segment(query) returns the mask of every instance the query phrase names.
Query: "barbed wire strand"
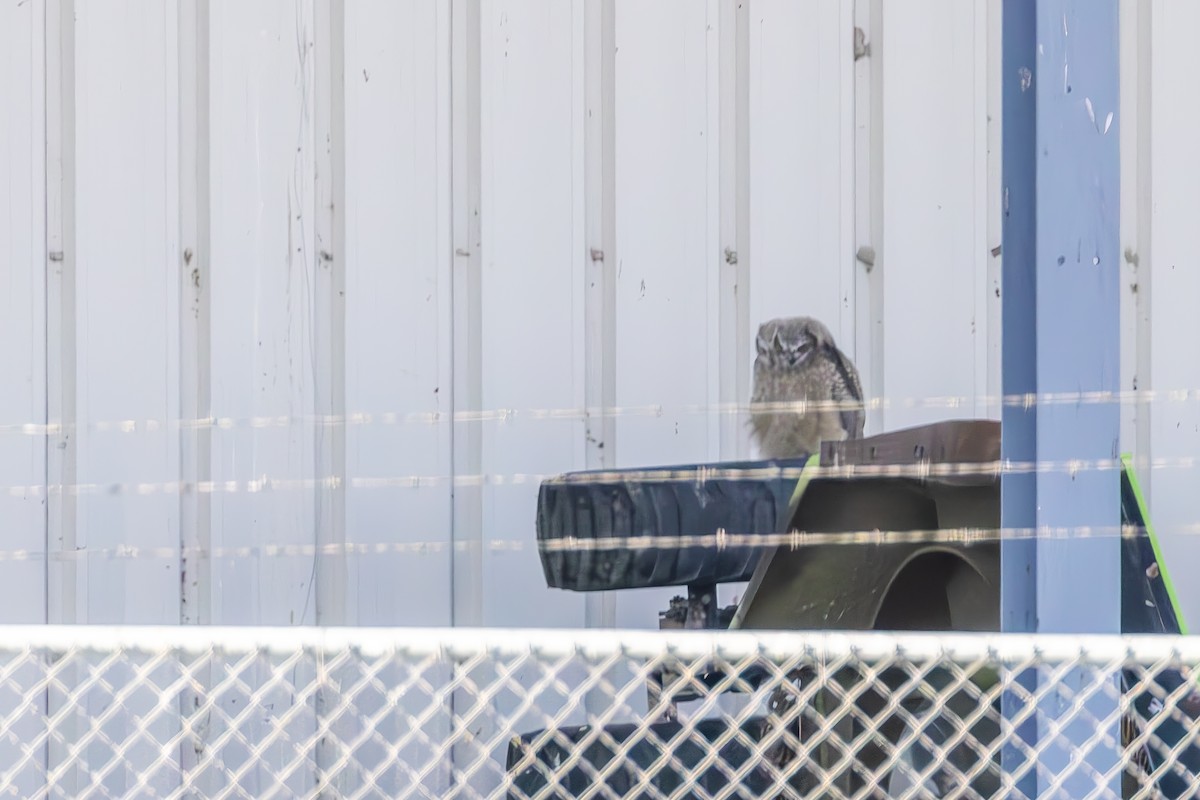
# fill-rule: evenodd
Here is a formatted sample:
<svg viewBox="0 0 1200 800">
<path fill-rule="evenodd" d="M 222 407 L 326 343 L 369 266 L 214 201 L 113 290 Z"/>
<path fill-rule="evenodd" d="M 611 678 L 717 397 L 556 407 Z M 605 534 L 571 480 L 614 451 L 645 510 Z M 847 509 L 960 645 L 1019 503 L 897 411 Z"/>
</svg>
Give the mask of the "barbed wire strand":
<svg viewBox="0 0 1200 800">
<path fill-rule="evenodd" d="M 34 561 L 176 560 L 182 558 L 227 559 L 338 556 L 428 555 L 452 552 L 529 552 L 550 553 L 594 552 L 612 553 L 707 548 L 724 551 L 734 548 L 799 550 L 807 547 L 837 545 L 930 544 L 978 545 L 1008 541 L 1058 541 L 1113 538 L 1130 539 L 1144 535 L 1143 527 L 1128 525 L 1106 526 L 978 528 L 972 527 L 893 531 L 876 529 L 831 533 L 801 532 L 770 534 L 739 534 L 720 529 L 713 533 L 674 535 L 584 538 L 572 537 L 538 540 L 533 535 L 520 539 L 487 539 L 468 542 L 450 540 L 449 536 L 425 541 L 353 542 L 338 544 L 287 543 L 201 547 L 119 545 L 107 547 L 80 546 L 73 550 L 0 549 L 0 563 Z M 1170 527 L 1174 534 L 1200 534 L 1200 522 Z"/>
<path fill-rule="evenodd" d="M 802 468 L 769 466 L 742 469 L 703 465 L 693 468 L 639 468 L 570 473 L 481 473 L 469 475 L 419 474 L 379 477 L 260 478 L 239 480 L 53 484 L 17 484 L 0 487 L 0 494 L 23 499 L 70 495 L 155 495 L 263 493 L 348 488 L 357 490 L 505 486 L 553 483 L 576 485 L 608 483 L 675 482 L 703 484 L 709 481 L 817 478 L 898 477 L 926 480 L 1060 473 L 1075 477 L 1084 472 L 1121 470 L 1125 465 L 1120 458 L 1019 461 L 1004 460 L 966 463 L 859 464 Z M 795 547 L 819 544 L 958 542 L 967 543 L 1010 539 L 1081 538 L 1139 535 L 1129 526 L 1082 526 L 1074 528 L 1036 529 L 941 529 L 925 531 L 864 531 L 845 533 L 734 534 L 722 532 L 684 536 L 549 540 L 521 539 L 488 539 L 481 543 L 452 542 L 445 538 L 419 542 L 354 543 L 339 545 L 275 544 L 208 548 L 118 546 L 67 551 L 0 550 L 0 561 L 103 559 L 173 559 L 196 556 L 211 558 L 300 557 L 339 555 L 423 554 L 459 550 L 517 551 L 535 549 L 542 552 L 671 549 L 694 547 Z M 191 420 L 128 420 L 90 423 L 89 429 L 127 433 L 160 430 L 173 424 L 181 428 L 216 429 L 285 427 L 293 425 L 348 425 L 504 421 L 516 419 L 585 419 L 598 416 L 665 416 L 668 407 L 651 405 L 600 409 L 552 408 L 456 412 L 356 414 L 346 416 L 266 416 L 237 419 L 226 417 Z M 866 408 L 948 408 L 1000 403 L 1028 409 L 1038 405 L 1169 402 L 1200 400 L 1200 389 L 1158 391 L 1049 393 L 976 398 L 957 396 L 867 400 Z M 832 402 L 756 404 L 753 409 L 778 412 L 844 409 L 854 403 Z M 1200 457 L 1134 459 L 1140 469 L 1193 469 L 1200 465 Z M 55 435 L 66 429 L 61 426 L 27 423 L 19 425 L 0 425 L 0 432 L 37 436 Z M 747 404 L 681 405 L 677 412 L 741 414 L 752 410 Z M 1200 524 L 1172 526 L 1172 533 L 1200 533 Z"/>
<path fill-rule="evenodd" d="M 0 435 L 46 436 L 59 434 L 68 429 L 131 434 L 185 429 L 206 430 L 256 429 L 307 426 L 425 425 L 532 420 L 583 420 L 614 417 L 660 417 L 678 415 L 746 415 L 752 411 L 795 412 L 850 409 L 860 405 L 849 401 L 803 401 L 760 404 L 731 403 L 666 405 L 654 404 L 605 407 L 502 408 L 448 412 L 434 411 L 362 411 L 341 415 L 260 415 L 244 417 L 218 416 L 199 418 L 153 418 L 92 421 L 70 425 L 32 421 L 0 424 Z M 996 395 L 955 395 L 866 398 L 862 404 L 869 411 L 878 410 L 961 409 L 1015 407 L 1029 410 L 1040 405 L 1093 405 L 1097 404 L 1144 405 L 1161 402 L 1174 403 L 1200 402 L 1200 388 L 1181 389 L 1039 393 Z"/>
<path fill-rule="evenodd" d="M 701 486 L 713 481 L 798 480 L 802 475 L 811 479 L 888 477 L 922 480 L 946 480 L 1044 474 L 1061 474 L 1076 478 L 1085 473 L 1119 471 L 1125 467 L 1121 458 L 1083 459 L 936 463 L 925 461 L 909 464 L 854 464 L 806 467 L 770 466 L 770 461 L 759 467 L 727 467 L 700 465 L 693 467 L 632 467 L 627 469 L 550 473 L 480 473 L 463 475 L 415 474 L 400 476 L 360 476 L 345 478 L 335 475 L 306 478 L 273 478 L 265 475 L 252 479 L 215 480 L 194 482 L 182 481 L 51 484 L 20 484 L 0 485 L 0 494 L 24 500 L 66 495 L 71 496 L 179 495 L 192 493 L 210 495 L 323 490 L 348 488 L 357 490 L 492 487 L 553 484 L 579 486 L 604 484 L 691 483 Z M 1171 458 L 1133 459 L 1133 464 L 1143 470 L 1193 469 L 1200 466 L 1200 457 L 1184 456 Z"/>
</svg>

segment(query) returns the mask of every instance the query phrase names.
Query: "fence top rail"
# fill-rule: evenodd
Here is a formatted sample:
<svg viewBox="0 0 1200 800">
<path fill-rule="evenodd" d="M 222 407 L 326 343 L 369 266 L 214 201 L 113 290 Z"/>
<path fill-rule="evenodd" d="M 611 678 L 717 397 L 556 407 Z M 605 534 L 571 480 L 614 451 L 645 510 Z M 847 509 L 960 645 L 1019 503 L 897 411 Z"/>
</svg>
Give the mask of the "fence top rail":
<svg viewBox="0 0 1200 800">
<path fill-rule="evenodd" d="M 814 659 L 838 659 L 850 654 L 867 661 L 900 657 L 910 661 L 946 660 L 1014 664 L 1031 661 L 1110 665 L 1173 663 L 1200 664 L 1200 636 L 1154 635 L 943 633 L 596 630 L 491 628 L 357 628 L 200 626 L 0 625 L 0 652 L 123 651 L 157 653 L 171 651 L 196 655 L 214 651 L 226 654 L 317 652 L 326 653 L 353 651 L 364 657 L 434 658 L 454 662 L 482 656 L 501 657 L 533 656 L 544 660 L 574 657 L 595 661 L 616 655 L 634 659 L 676 658 L 693 660 L 711 657 L 733 662 L 755 657 L 781 662 L 801 655 Z"/>
</svg>

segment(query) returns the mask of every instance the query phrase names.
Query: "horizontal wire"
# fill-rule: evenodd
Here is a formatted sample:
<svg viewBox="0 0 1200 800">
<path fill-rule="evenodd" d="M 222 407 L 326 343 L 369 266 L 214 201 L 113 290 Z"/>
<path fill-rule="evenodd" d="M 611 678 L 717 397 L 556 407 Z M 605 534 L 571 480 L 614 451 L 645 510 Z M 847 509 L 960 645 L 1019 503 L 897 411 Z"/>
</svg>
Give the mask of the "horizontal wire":
<svg viewBox="0 0 1200 800">
<path fill-rule="evenodd" d="M 1037 541 L 1115 538 L 1129 539 L 1143 536 L 1143 528 L 1129 525 L 1104 526 L 979 528 L 972 527 L 894 531 L 876 529 L 831 533 L 798 532 L 771 534 L 738 534 L 719 529 L 715 533 L 650 536 L 538 539 L 492 539 L 470 542 L 451 542 L 448 538 L 417 542 L 352 542 L 341 544 L 284 543 L 257 545 L 199 547 L 118 545 L 104 548 L 81 547 L 67 551 L 26 549 L 0 550 L 0 563 L 31 561 L 72 562 L 100 560 L 176 560 L 181 558 L 224 559 L 333 556 L 427 555 L 451 552 L 534 552 L 545 553 L 645 551 L 708 548 L 721 552 L 733 548 L 798 550 L 806 547 L 838 545 L 928 544 L 979 544 L 1009 541 Z M 1200 534 L 1200 522 L 1170 527 L 1173 534 Z"/>
<path fill-rule="evenodd" d="M 667 406 L 659 404 L 601 407 L 503 408 L 449 412 L 357 412 L 344 415 L 263 415 L 244 417 L 223 416 L 185 419 L 130 419 L 93 421 L 80 425 L 34 422 L 0 424 L 0 433 L 33 436 L 57 435 L 67 429 L 82 429 L 95 432 L 135 433 L 185 429 L 204 430 L 283 428 L 295 426 L 329 427 L 346 426 L 506 422 L 521 420 L 583 420 L 614 417 L 662 417 L 671 414 L 698 415 L 743 415 L 755 410 L 779 412 L 800 412 L 820 410 L 845 410 L 858 407 L 858 402 L 830 400 L 750 404 L 726 403 Z M 1200 388 L 1185 389 L 1027 393 L 1000 395 L 957 395 L 866 398 L 862 404 L 868 410 L 911 409 L 953 409 L 1014 407 L 1028 409 L 1041 405 L 1094 405 L 1099 404 L 1142 405 L 1164 401 L 1174 403 L 1200 401 Z"/>
<path fill-rule="evenodd" d="M 1027 474 L 1062 474 L 1074 477 L 1090 472 L 1120 471 L 1125 466 L 1121 458 L 1027 461 L 1002 460 L 982 462 L 933 463 L 926 461 L 910 464 L 858 464 L 812 467 L 773 467 L 735 468 L 700 465 L 694 468 L 631 467 L 625 470 L 614 470 L 547 473 L 481 473 L 466 475 L 420 474 L 385 477 L 354 477 L 272 478 L 264 475 L 256 479 L 239 480 L 138 482 L 0 485 L 0 495 L 24 499 L 66 495 L 70 496 L 177 495 L 193 493 L 207 495 L 348 489 L 368 490 L 533 485 L 551 482 L 557 485 L 581 486 L 610 483 L 633 484 L 666 482 L 704 484 L 713 480 L 756 481 L 775 479 L 859 478 L 870 477 L 910 478 L 922 480 L 980 477 L 997 478 Z M 1133 459 L 1134 465 L 1143 470 L 1193 469 L 1200 466 L 1200 457 L 1185 456 L 1171 458 Z"/>
</svg>

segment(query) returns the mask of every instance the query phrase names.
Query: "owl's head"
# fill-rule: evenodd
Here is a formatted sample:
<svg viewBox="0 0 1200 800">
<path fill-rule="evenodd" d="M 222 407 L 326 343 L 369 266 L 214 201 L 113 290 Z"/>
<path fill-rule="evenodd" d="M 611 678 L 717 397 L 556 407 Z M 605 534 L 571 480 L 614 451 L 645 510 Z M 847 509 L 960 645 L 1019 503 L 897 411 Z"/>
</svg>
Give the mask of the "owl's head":
<svg viewBox="0 0 1200 800">
<path fill-rule="evenodd" d="M 798 317 L 772 319 L 760 325 L 756 342 L 758 357 L 766 366 L 781 368 L 797 368 L 803 366 L 820 350 L 834 346 L 832 334 L 824 324 L 812 317 L 802 316 Z"/>
</svg>

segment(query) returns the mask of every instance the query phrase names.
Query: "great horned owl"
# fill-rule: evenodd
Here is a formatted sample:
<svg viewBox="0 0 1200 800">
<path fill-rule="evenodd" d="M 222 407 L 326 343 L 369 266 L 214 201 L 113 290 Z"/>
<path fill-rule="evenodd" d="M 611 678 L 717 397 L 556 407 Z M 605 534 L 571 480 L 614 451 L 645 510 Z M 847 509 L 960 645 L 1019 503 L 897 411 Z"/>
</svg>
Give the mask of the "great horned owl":
<svg viewBox="0 0 1200 800">
<path fill-rule="evenodd" d="M 753 436 L 764 458 L 791 458 L 819 452 L 820 441 L 862 438 L 865 420 L 862 391 L 858 373 L 852 361 L 838 349 L 828 328 L 815 318 L 801 317 L 771 319 L 759 326 L 750 419 Z M 814 404 L 806 408 L 754 408 L 761 404 L 802 403 Z"/>
</svg>

